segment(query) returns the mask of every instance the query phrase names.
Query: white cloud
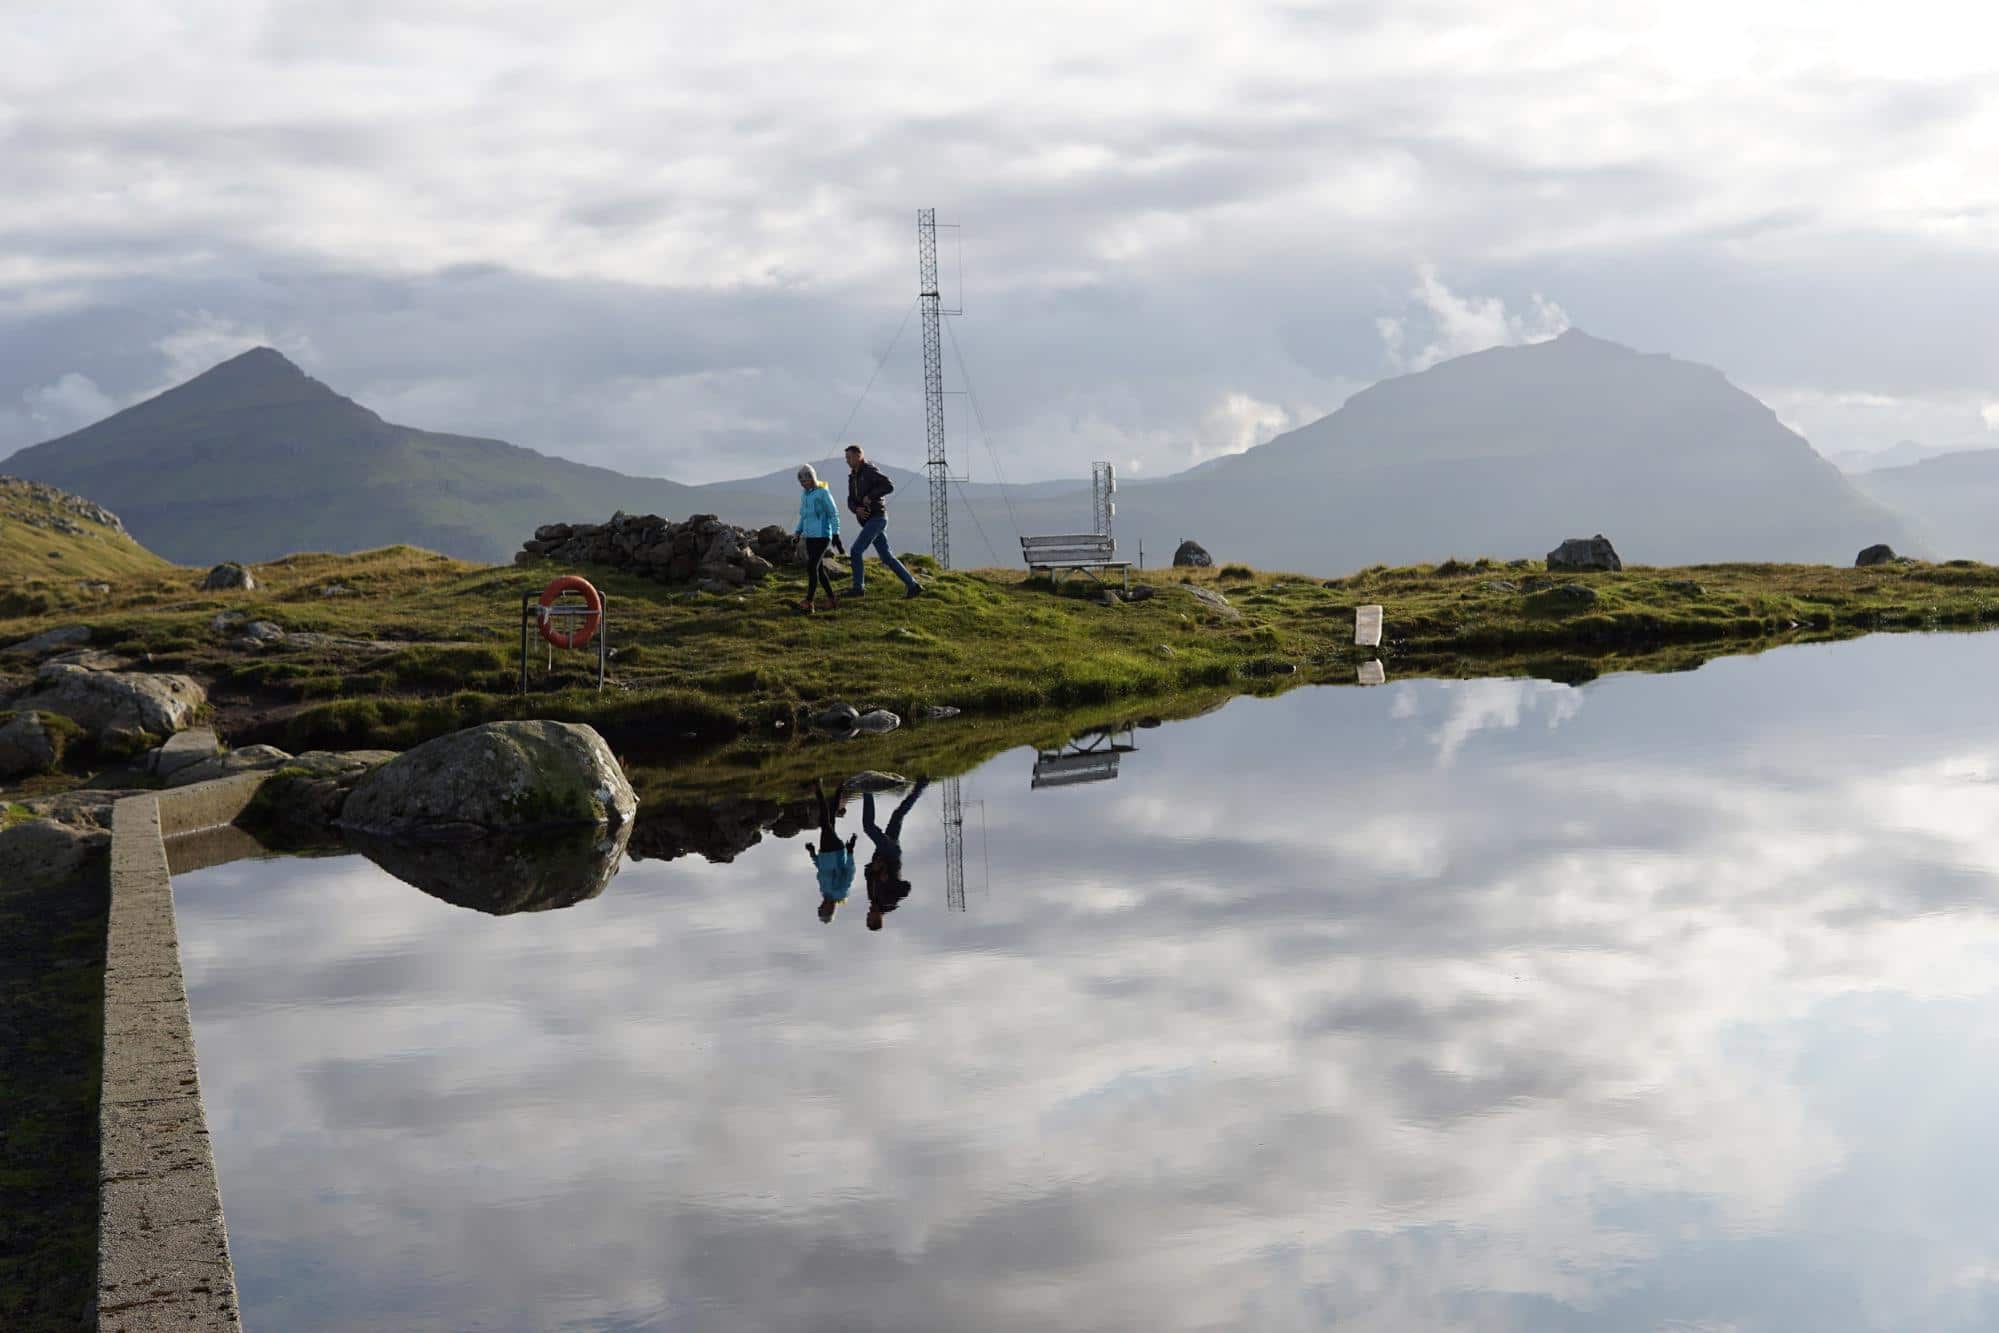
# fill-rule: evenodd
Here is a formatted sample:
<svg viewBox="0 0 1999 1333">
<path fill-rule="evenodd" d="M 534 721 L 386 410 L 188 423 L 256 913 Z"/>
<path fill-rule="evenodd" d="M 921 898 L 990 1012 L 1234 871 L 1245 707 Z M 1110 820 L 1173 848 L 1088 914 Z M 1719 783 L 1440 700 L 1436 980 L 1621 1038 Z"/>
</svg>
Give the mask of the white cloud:
<svg viewBox="0 0 1999 1333">
<path fill-rule="evenodd" d="M 111 413 L 115 408 L 113 401 L 86 375 L 73 371 L 64 374 L 54 382 L 28 392 L 24 397 L 27 417 L 49 438 L 65 434 L 92 423 Z"/>
<path fill-rule="evenodd" d="M 1511 313 L 1502 298 L 1459 295 L 1441 279 L 1435 265 L 1420 265 L 1417 285 L 1408 295 L 1422 310 L 1418 316 L 1381 316 L 1375 323 L 1388 362 L 1397 370 L 1420 371 L 1447 359 L 1494 347 L 1526 344 L 1552 339 L 1571 327 L 1567 314 L 1559 305 L 1536 292 L 1529 296 L 1527 310 Z"/>
<path fill-rule="evenodd" d="M 1983 405 L 1980 410 L 1980 416 L 1987 430 L 1999 432 L 1999 403 L 1989 402 Z"/>
</svg>

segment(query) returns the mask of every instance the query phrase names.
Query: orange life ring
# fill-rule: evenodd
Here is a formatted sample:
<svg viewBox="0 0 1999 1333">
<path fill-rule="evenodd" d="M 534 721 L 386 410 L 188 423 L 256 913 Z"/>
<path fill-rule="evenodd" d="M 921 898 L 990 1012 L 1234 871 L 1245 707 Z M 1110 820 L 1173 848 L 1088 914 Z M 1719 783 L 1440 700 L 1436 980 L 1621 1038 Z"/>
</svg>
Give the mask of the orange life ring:
<svg viewBox="0 0 1999 1333">
<path fill-rule="evenodd" d="M 602 621 L 602 598 L 595 588 L 584 578 L 574 575 L 563 575 L 551 581 L 540 595 L 539 634 L 553 646 L 568 649 L 578 648 L 589 642 L 597 633 Z M 551 611 L 563 594 L 572 591 L 582 594 L 588 613 L 576 619 L 575 627 L 567 630 L 555 628 Z"/>
</svg>

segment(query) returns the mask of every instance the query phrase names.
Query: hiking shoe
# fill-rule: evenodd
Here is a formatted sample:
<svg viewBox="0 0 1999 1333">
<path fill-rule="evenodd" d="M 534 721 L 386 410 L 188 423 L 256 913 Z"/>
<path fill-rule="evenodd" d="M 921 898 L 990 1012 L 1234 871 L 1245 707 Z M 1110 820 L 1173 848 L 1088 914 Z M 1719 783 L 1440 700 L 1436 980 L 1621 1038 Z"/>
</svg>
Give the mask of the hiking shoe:
<svg viewBox="0 0 1999 1333">
<path fill-rule="evenodd" d="M 813 614 L 815 609 L 814 603 L 810 600 L 805 600 L 796 604 L 796 609 L 803 614 Z"/>
<path fill-rule="evenodd" d="M 864 595 L 864 589 L 859 587 L 853 587 L 845 594 L 849 599 L 860 598 Z"/>
<path fill-rule="evenodd" d="M 912 599 L 921 595 L 924 591 L 923 585 L 915 584 L 908 588 L 905 595 L 906 599 Z"/>
</svg>

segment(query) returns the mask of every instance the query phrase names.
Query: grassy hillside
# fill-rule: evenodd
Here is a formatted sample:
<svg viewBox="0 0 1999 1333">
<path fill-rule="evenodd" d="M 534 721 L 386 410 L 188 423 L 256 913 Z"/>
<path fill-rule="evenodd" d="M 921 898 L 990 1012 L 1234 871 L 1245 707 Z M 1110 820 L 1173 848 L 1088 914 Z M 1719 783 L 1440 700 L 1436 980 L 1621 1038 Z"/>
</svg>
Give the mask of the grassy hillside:
<svg viewBox="0 0 1999 1333">
<path fill-rule="evenodd" d="M 799 615 L 790 580 L 714 597 L 603 571 L 590 572 L 610 597 L 611 689 L 593 691 L 594 654 L 531 654 L 533 694 L 515 697 L 521 594 L 538 589 L 552 571 L 474 566 L 406 547 L 347 556 L 300 556 L 259 566 L 255 593 L 199 594 L 191 571 L 133 576 L 89 619 L 97 646 L 151 655 L 155 668 L 188 671 L 210 683 L 217 720 L 229 739 L 306 746 L 403 745 L 471 723 L 509 715 L 566 718 L 598 724 L 628 756 L 672 758 L 704 745 L 731 744 L 744 772 L 769 767 L 769 748 L 794 745 L 799 712 L 837 699 L 918 717 L 927 704 L 966 710 L 950 728 L 988 727 L 977 745 L 1023 742 L 1019 730 L 1058 731 L 1065 709 L 1175 712 L 1183 702 L 1304 683 L 1354 684 L 1357 666 L 1377 654 L 1351 645 L 1355 605 L 1385 605 L 1388 635 L 1379 654 L 1391 677 L 1534 674 L 1576 681 L 1607 670 L 1684 668 L 1714 654 L 1883 629 L 1999 624 L 1999 569 L 1966 563 L 1851 569 L 1819 566 L 1732 565 L 1551 576 L 1524 561 L 1369 569 L 1344 580 L 1322 581 L 1233 567 L 1141 575 L 1150 599 L 1109 606 L 1006 570 L 940 573 L 924 567 L 930 595 L 906 602 L 891 584 L 833 614 Z M 286 640 L 259 649 L 211 623 L 222 609 L 281 626 Z M 52 615 L 0 615 L 0 643 L 58 623 Z M 879 751 L 937 760 L 928 731 L 879 746 Z M 1197 589 L 1223 594 L 1226 610 L 1200 600 Z"/>
<path fill-rule="evenodd" d="M 0 478 L 0 598 L 10 601 L 14 615 L 93 601 L 99 596 L 81 585 L 165 572 L 170 566 L 127 534 L 117 518 L 90 501 L 8 475 Z"/>
</svg>

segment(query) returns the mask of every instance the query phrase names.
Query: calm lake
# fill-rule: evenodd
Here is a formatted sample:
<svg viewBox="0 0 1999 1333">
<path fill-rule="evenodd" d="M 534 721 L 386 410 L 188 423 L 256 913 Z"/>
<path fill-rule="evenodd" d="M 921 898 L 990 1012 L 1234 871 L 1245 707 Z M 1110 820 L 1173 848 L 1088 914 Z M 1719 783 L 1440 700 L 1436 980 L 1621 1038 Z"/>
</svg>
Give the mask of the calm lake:
<svg viewBox="0 0 1999 1333">
<path fill-rule="evenodd" d="M 729 862 L 628 860 L 601 895 L 563 909 L 492 917 L 430 897 L 359 857 L 232 863 L 175 880 L 202 1078 L 246 1319 L 251 1329 L 572 1330 L 1990 1330 L 1999 1314 L 1999 701 L 1999 635 L 1877 637 L 1570 687 L 1538 681 L 1414 682 L 1239 700 L 1206 718 L 1120 734 L 1117 761 L 1066 761 L 1009 752 L 964 778 L 964 910 L 948 901 L 942 784 L 923 791 L 900 832 L 909 895 L 871 931 L 864 883 L 823 923 L 812 831 L 764 838 Z M 871 854 L 856 797 L 837 827 Z"/>
</svg>

